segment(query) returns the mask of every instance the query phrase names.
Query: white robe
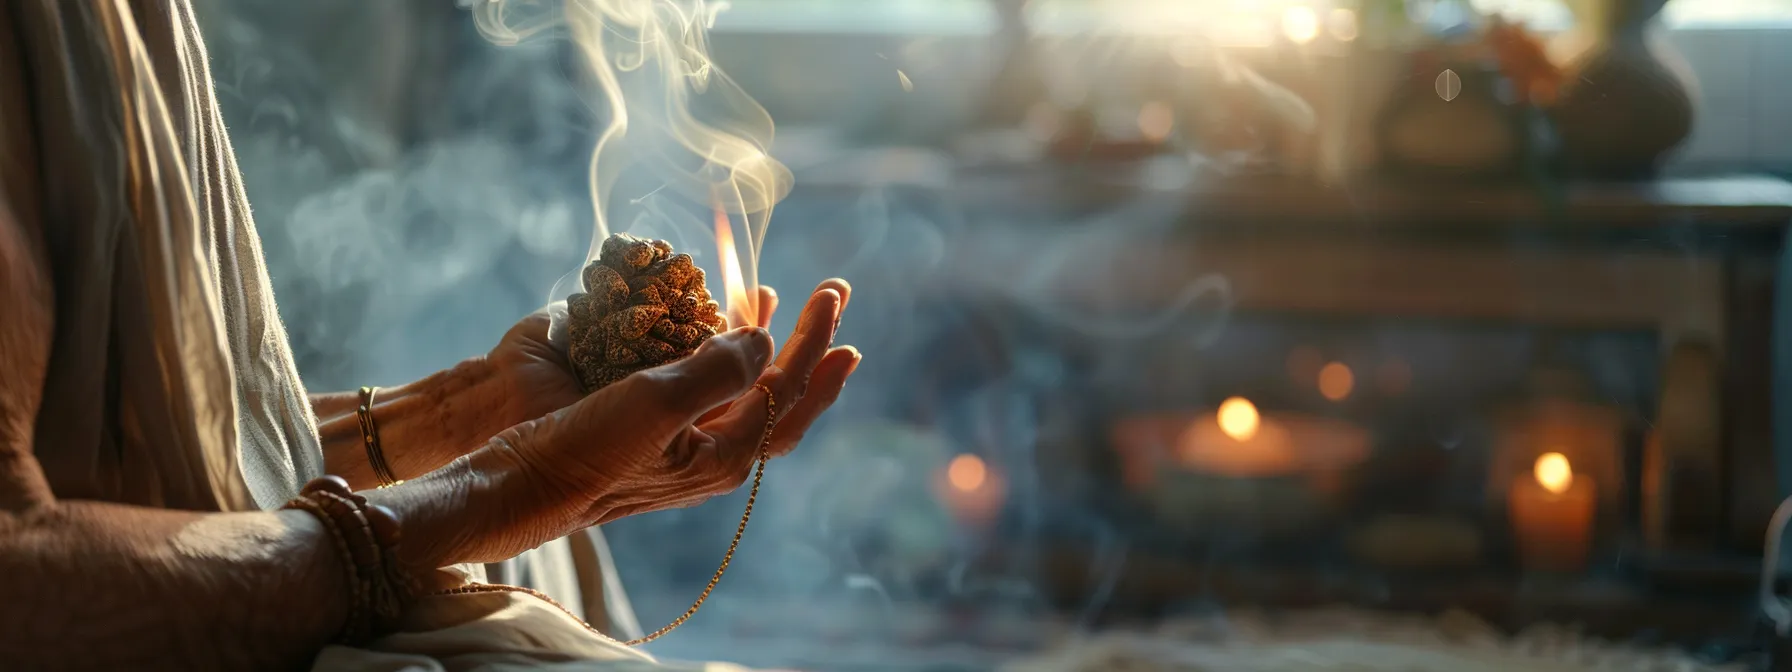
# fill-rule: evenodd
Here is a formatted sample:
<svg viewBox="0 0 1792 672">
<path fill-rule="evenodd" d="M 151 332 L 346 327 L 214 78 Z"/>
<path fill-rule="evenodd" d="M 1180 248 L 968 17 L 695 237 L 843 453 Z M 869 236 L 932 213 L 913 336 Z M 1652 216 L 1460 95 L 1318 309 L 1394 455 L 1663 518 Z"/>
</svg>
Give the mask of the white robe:
<svg viewBox="0 0 1792 672">
<path fill-rule="evenodd" d="M 206 56 L 188 0 L 9 0 L 0 5 L 0 95 L 0 211 L 23 223 L 28 234 L 41 236 L 52 277 L 55 329 L 35 434 L 36 456 L 55 496 L 199 511 L 238 511 L 278 507 L 324 470 L 316 424 L 274 303 L 258 238 L 213 92 Z M 493 570 L 505 579 L 526 581 L 568 605 L 567 610 L 518 592 L 423 597 L 406 616 L 403 629 L 361 648 L 331 647 L 321 654 L 318 670 L 433 670 L 562 664 L 583 670 L 664 667 L 596 631 L 629 636 L 639 631 L 623 600 L 600 535 L 594 530 L 562 539 Z"/>
</svg>

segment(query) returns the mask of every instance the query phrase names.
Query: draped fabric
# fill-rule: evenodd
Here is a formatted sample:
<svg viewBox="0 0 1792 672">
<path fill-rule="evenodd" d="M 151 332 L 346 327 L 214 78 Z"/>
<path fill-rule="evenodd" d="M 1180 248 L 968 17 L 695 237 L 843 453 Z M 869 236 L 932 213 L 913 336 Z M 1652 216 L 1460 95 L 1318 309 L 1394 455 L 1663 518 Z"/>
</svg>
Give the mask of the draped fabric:
<svg viewBox="0 0 1792 672">
<path fill-rule="evenodd" d="M 8 176 L 7 197 L 14 208 L 36 213 L 21 220 L 42 229 L 55 289 L 55 331 L 36 435 L 36 455 L 56 496 L 185 509 L 230 511 L 276 506 L 323 469 L 314 421 L 271 297 L 258 243 L 221 120 L 212 100 L 206 58 L 186 2 L 18 0 L 3 7 L 15 38 L 0 66 L 23 69 L 11 76 L 27 83 L 27 123 L 10 124 L 5 152 L 36 167 L 35 175 Z"/>
<path fill-rule="evenodd" d="M 206 55 L 189 0 L 8 0 L 0 3 L 0 215 L 20 223 L 33 251 L 45 257 L 53 290 L 51 350 L 34 429 L 34 454 L 55 497 L 201 511 L 273 509 L 296 494 L 303 483 L 325 473 L 316 424 L 272 297 L 264 260 L 226 132 L 213 95 Z M 331 647 L 317 663 L 318 669 L 429 670 L 574 661 L 658 667 L 657 663 L 584 626 L 580 615 L 624 636 L 637 631 L 595 528 L 552 543 L 503 566 L 583 613 L 573 614 L 523 593 L 430 596 L 408 613 L 405 630 L 363 648 Z"/>
</svg>

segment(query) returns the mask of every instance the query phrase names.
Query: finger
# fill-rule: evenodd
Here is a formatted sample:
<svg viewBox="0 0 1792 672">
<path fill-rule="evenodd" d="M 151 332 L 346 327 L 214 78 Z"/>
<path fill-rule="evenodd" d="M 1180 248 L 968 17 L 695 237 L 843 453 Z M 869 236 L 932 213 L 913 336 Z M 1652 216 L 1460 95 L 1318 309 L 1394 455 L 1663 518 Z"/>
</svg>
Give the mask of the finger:
<svg viewBox="0 0 1792 672">
<path fill-rule="evenodd" d="M 799 387 L 794 389 L 781 389 L 774 387 L 780 403 L 794 403 L 795 399 L 785 393 L 800 393 L 800 382 L 805 380 L 831 344 L 843 305 L 841 296 L 836 290 L 823 284 L 810 297 L 791 336 L 777 358 L 776 368 L 787 375 L 782 378 L 792 378 Z M 777 380 L 780 385 L 788 385 L 792 380 Z"/>
<path fill-rule="evenodd" d="M 631 417 L 607 417 L 595 420 L 598 424 L 588 429 L 615 432 L 614 426 L 604 427 L 603 423 L 626 423 L 632 432 L 662 436 L 657 442 L 662 444 L 708 411 L 740 396 L 750 388 L 767 367 L 774 345 L 770 335 L 763 328 L 748 327 L 732 330 L 708 339 L 691 355 L 676 362 L 637 373 L 588 397 L 580 404 L 601 408 L 627 408 Z"/>
<path fill-rule="evenodd" d="M 770 451 L 773 456 L 783 456 L 795 448 L 811 425 L 837 400 L 846 382 L 856 369 L 862 358 L 861 354 L 850 345 L 831 349 L 817 366 L 810 382 L 808 392 L 777 423 L 770 441 Z"/>
<path fill-rule="evenodd" d="M 775 289 L 767 284 L 757 287 L 757 300 L 755 304 L 758 311 L 757 326 L 768 329 L 779 304 L 779 297 Z M 727 411 L 727 407 L 723 406 L 713 409 L 697 420 L 698 424 L 707 423 Z"/>
<path fill-rule="evenodd" d="M 706 416 L 701 428 L 715 439 L 715 449 L 723 463 L 731 466 L 749 463 L 757 457 L 770 418 L 779 417 L 799 403 L 815 367 L 827 352 L 839 314 L 841 296 L 830 287 L 822 287 L 812 294 L 801 315 L 797 328 L 778 356 L 778 363 L 764 373 L 756 382 L 766 389 L 749 392 L 719 415 Z"/>
<path fill-rule="evenodd" d="M 842 312 L 850 302 L 852 291 L 851 285 L 846 280 L 839 278 L 829 278 L 821 283 L 817 288 L 818 291 L 822 289 L 832 289 L 841 295 L 841 307 Z"/>
<path fill-rule="evenodd" d="M 760 286 L 758 307 L 760 315 L 759 320 L 760 326 L 768 328 L 779 304 L 779 298 L 774 288 L 767 286 Z M 730 409 L 726 407 L 719 407 L 706 414 L 698 420 L 698 424 L 705 424 L 714 420 Z M 844 281 L 840 281 L 839 286 L 845 286 Z M 832 287 L 826 283 L 823 283 L 823 287 Z"/>
<path fill-rule="evenodd" d="M 757 297 L 756 305 L 758 312 L 756 325 L 763 328 L 769 328 L 779 302 L 778 294 L 773 287 L 761 285 L 757 289 Z"/>
</svg>

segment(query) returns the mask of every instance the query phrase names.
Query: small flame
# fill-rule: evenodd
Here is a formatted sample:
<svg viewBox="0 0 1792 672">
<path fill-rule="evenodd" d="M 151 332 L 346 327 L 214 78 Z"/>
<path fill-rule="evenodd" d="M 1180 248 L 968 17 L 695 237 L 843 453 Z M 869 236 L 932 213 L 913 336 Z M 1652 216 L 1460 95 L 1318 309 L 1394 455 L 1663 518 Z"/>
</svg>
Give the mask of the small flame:
<svg viewBox="0 0 1792 672">
<path fill-rule="evenodd" d="M 1218 408 L 1217 419 L 1221 431 L 1236 441 L 1247 442 L 1256 435 L 1260 425 L 1260 415 L 1253 403 L 1243 397 L 1233 397 L 1224 401 Z"/>
<path fill-rule="evenodd" d="M 1336 402 L 1341 401 L 1349 397 L 1354 387 L 1354 374 L 1348 366 L 1340 362 L 1333 362 L 1326 364 L 1318 373 L 1318 388 L 1322 395 L 1329 400 Z"/>
<path fill-rule="evenodd" d="M 715 235 L 724 292 L 725 309 L 730 328 L 756 324 L 756 309 L 747 289 L 734 240 L 731 222 L 726 212 L 718 205 L 715 209 Z"/>
<path fill-rule="evenodd" d="M 1313 8 L 1302 5 L 1294 5 L 1284 10 L 1282 26 L 1285 36 L 1291 41 L 1297 44 L 1305 44 L 1315 39 L 1320 31 L 1320 22 L 1317 14 Z"/>
<path fill-rule="evenodd" d="M 1574 476 L 1568 459 L 1562 453 L 1552 452 L 1540 456 L 1536 461 L 1534 467 L 1534 475 L 1538 483 L 1550 493 L 1559 495 L 1567 491 L 1573 483 Z"/>
<path fill-rule="evenodd" d="M 953 488 L 965 492 L 973 492 L 982 487 L 987 477 L 987 470 L 985 464 L 979 457 L 969 454 L 960 454 L 952 459 L 948 466 L 947 473 L 947 480 Z"/>
</svg>

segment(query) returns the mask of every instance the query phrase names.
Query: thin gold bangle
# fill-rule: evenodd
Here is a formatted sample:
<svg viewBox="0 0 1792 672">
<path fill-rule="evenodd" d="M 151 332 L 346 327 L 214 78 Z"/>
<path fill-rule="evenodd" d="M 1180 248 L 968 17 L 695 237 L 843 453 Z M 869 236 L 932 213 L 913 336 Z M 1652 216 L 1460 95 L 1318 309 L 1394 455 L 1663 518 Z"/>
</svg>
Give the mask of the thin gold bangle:
<svg viewBox="0 0 1792 672">
<path fill-rule="evenodd" d="M 402 482 L 394 477 L 393 473 L 384 456 L 377 427 L 372 411 L 377 387 L 363 386 L 360 390 L 360 404 L 357 408 L 357 417 L 361 428 L 368 461 L 380 488 L 390 487 Z"/>
</svg>

